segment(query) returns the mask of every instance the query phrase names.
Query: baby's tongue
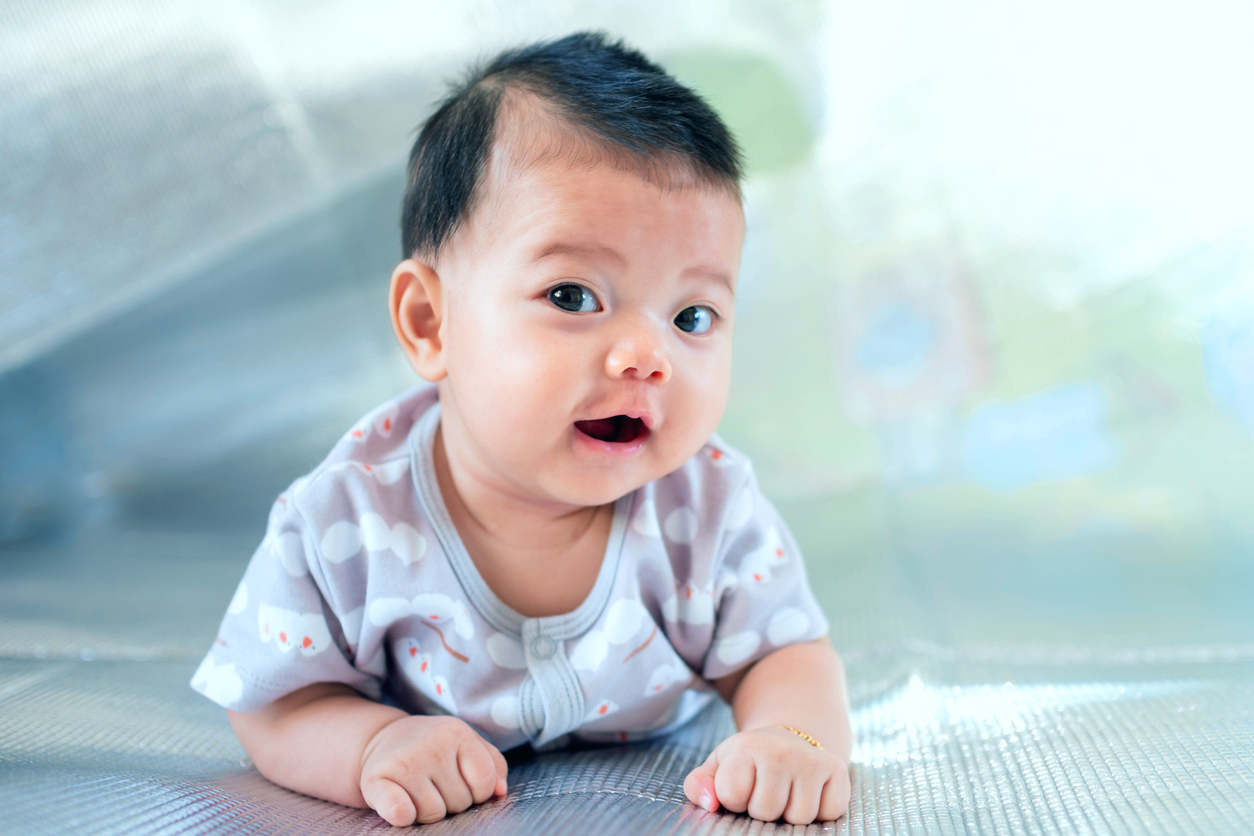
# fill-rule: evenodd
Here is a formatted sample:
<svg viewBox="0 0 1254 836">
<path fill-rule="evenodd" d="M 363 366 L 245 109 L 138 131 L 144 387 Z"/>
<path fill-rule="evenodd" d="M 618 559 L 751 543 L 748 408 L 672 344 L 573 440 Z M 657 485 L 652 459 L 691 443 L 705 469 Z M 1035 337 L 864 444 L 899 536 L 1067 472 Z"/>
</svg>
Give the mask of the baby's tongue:
<svg viewBox="0 0 1254 836">
<path fill-rule="evenodd" d="M 617 424 L 613 417 L 575 422 L 575 425 L 579 430 L 592 437 L 605 441 L 612 441 L 617 436 Z"/>
</svg>

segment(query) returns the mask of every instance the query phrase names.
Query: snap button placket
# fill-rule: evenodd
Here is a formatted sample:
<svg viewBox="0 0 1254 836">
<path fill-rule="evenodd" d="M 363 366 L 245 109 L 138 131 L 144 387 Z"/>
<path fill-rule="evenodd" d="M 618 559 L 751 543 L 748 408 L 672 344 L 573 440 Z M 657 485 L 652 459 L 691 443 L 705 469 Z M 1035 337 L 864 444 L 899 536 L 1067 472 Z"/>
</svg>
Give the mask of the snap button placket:
<svg viewBox="0 0 1254 836">
<path fill-rule="evenodd" d="M 538 635 L 531 641 L 531 652 L 534 657 L 541 660 L 548 660 L 553 656 L 557 648 L 556 641 L 545 635 Z"/>
<path fill-rule="evenodd" d="M 542 745 L 577 727 L 585 714 L 585 699 L 582 686 L 564 651 L 562 639 L 542 632 L 542 620 L 529 618 L 522 624 L 521 637 L 525 651 L 530 685 L 528 696 L 535 718 L 543 723 L 538 735 L 531 735 L 533 745 Z"/>
</svg>

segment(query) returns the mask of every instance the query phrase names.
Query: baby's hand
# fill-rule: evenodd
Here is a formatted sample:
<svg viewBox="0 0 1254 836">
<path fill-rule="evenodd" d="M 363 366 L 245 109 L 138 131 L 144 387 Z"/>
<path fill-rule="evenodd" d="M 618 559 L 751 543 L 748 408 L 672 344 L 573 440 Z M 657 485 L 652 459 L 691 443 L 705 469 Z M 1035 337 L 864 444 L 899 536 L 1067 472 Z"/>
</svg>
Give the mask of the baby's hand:
<svg viewBox="0 0 1254 836">
<path fill-rule="evenodd" d="M 810 744 L 795 733 L 776 727 L 765 727 L 735 734 L 721 743 L 703 764 L 690 772 L 684 782 L 685 794 L 691 802 L 713 812 L 721 805 L 731 812 L 747 812 L 751 817 L 764 821 L 776 821 L 781 815 L 789 824 L 808 824 L 816 820 L 833 821 L 845 813 L 850 795 L 850 784 L 847 765 L 839 758 Z"/>
<path fill-rule="evenodd" d="M 506 792 L 507 765 L 503 755 L 462 720 L 446 716 L 408 716 L 394 721 L 375 734 L 363 753 L 360 789 L 366 803 L 392 826 L 408 826 L 414 823 L 430 823 Z"/>
</svg>

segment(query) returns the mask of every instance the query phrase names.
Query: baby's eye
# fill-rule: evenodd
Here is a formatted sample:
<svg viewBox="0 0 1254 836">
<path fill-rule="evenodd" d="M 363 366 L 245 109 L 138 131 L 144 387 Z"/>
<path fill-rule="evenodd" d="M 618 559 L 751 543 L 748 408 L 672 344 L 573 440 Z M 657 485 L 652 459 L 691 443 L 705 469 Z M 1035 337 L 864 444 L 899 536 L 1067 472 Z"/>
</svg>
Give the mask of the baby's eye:
<svg viewBox="0 0 1254 836">
<path fill-rule="evenodd" d="M 696 334 L 702 334 L 706 332 L 712 327 L 714 314 L 707 306 L 691 306 L 681 311 L 674 319 L 676 326 L 687 333 Z"/>
<path fill-rule="evenodd" d="M 594 294 L 585 287 L 575 284 L 562 284 L 549 291 L 548 297 L 557 307 L 570 312 L 592 312 L 600 309 L 599 304 Z"/>
</svg>

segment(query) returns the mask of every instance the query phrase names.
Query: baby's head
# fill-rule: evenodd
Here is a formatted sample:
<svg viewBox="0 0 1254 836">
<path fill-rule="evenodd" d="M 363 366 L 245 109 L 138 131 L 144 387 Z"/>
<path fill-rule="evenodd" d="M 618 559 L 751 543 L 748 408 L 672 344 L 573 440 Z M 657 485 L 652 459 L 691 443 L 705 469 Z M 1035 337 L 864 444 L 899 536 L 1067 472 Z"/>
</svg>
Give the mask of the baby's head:
<svg viewBox="0 0 1254 836">
<path fill-rule="evenodd" d="M 600 506 L 672 471 L 701 449 L 723 415 L 729 385 L 734 294 L 745 224 L 739 195 L 740 156 L 726 127 L 703 101 L 636 52 L 597 35 L 581 34 L 503 54 L 470 76 L 427 121 L 412 151 L 402 225 L 406 259 L 394 271 L 390 303 L 397 337 L 418 374 L 440 386 L 444 448 L 462 470 L 522 499 L 562 506 Z"/>
</svg>

